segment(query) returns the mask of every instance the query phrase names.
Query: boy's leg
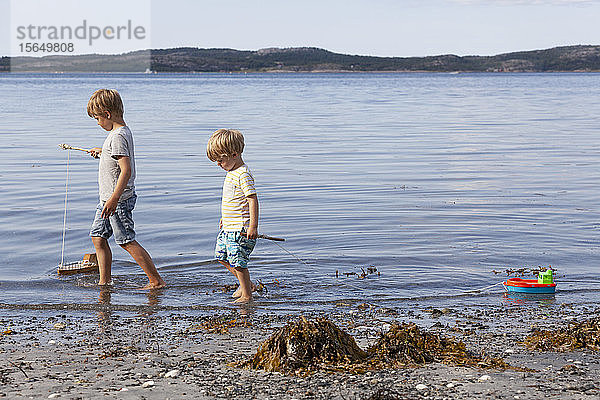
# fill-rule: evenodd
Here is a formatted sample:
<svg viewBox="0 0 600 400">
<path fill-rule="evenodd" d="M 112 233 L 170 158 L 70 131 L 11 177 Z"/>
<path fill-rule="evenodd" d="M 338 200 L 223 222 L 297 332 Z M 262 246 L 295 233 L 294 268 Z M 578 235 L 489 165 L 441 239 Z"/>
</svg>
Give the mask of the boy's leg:
<svg viewBox="0 0 600 400">
<path fill-rule="evenodd" d="M 252 291 L 250 277 L 249 272 L 247 268 L 236 267 L 235 269 L 238 274 L 238 279 L 240 283 L 240 294 L 239 298 L 234 303 L 246 303 L 252 300 Z"/>
<path fill-rule="evenodd" d="M 98 284 L 101 285 L 107 285 L 111 283 L 111 276 L 112 254 L 108 241 L 113 232 L 111 225 L 108 219 L 101 218 L 101 212 L 105 203 L 101 202 L 97 205 L 95 215 L 90 232 L 90 236 L 95 248 L 99 267 L 100 278 Z"/>
<path fill-rule="evenodd" d="M 257 241 L 247 239 L 245 233 L 243 232 L 236 232 L 227 243 L 227 249 L 229 260 L 234 268 L 237 277 L 240 283 L 239 289 L 234 294 L 235 297 L 239 297 L 236 301 L 236 303 L 245 303 L 252 300 L 252 293 L 256 288 L 251 282 L 249 272 L 247 266 L 250 254 L 253 250 Z"/>
<path fill-rule="evenodd" d="M 239 274 L 236 269 L 231 266 L 228 262 L 220 260 L 218 260 L 221 264 L 225 266 L 240 282 L 241 278 Z M 237 298 L 241 296 L 242 290 L 240 285 L 234 292 L 232 295 L 233 298 Z M 257 289 L 256 285 L 254 283 L 250 282 L 252 292 L 256 291 Z"/>
<path fill-rule="evenodd" d="M 156 289 L 164 287 L 166 285 L 157 270 L 150 255 L 148 253 L 136 240 L 123 244 L 119 245 L 130 254 L 147 275 L 149 282 L 143 289 Z"/>
<path fill-rule="evenodd" d="M 246 266 L 248 256 L 254 247 L 255 241 L 248 243 L 241 244 L 241 232 L 229 232 L 221 231 L 218 236 L 215 251 L 215 258 L 233 274 L 237 278 L 240 283 L 239 287 L 231 296 L 235 298 L 245 295 L 246 298 L 248 290 L 245 286 L 249 286 L 250 293 L 249 300 L 252 296 L 251 293 L 256 290 L 256 286 L 251 283 L 249 279 L 249 273 L 246 277 L 238 270 L 240 269 L 231 265 L 231 259 L 237 266 L 241 260 L 244 266 Z M 247 242 L 247 239 L 242 239 Z"/>
<path fill-rule="evenodd" d="M 93 236 L 92 241 L 94 245 L 98 262 L 100 276 L 98 284 L 101 285 L 107 285 L 111 283 L 111 275 L 112 253 L 108 242 L 105 238 L 101 237 Z"/>
<path fill-rule="evenodd" d="M 116 244 L 118 244 L 130 254 L 147 275 L 149 282 L 143 289 L 157 289 L 166 286 L 155 266 L 151 257 L 148 253 L 135 239 L 134 220 L 133 222 L 132 212 L 135 206 L 137 196 L 135 195 L 127 199 L 118 203 L 115 213 L 109 217 L 112 228 L 114 232 Z"/>
<path fill-rule="evenodd" d="M 230 264 L 227 260 L 227 232 L 220 231 L 217 237 L 215 248 L 215 257 L 219 263 L 226 267 L 228 271 L 232 274 L 239 280 L 238 274 L 234 268 Z M 239 297 L 235 295 L 237 294 L 237 289 L 233 297 Z"/>
<path fill-rule="evenodd" d="M 239 279 L 238 276 L 237 271 L 227 262 L 222 260 L 218 260 L 219 262 L 220 263 L 228 269 L 235 277 Z"/>
</svg>

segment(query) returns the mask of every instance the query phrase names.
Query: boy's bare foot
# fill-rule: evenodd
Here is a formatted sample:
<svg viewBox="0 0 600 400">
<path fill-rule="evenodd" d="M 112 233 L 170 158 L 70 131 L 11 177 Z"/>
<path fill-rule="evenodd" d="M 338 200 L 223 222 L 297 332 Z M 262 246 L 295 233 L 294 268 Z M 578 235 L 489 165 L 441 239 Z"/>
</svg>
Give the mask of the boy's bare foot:
<svg viewBox="0 0 600 400">
<path fill-rule="evenodd" d="M 243 297 L 241 296 L 232 303 L 235 303 L 241 304 L 250 303 L 248 302 L 252 301 L 252 297 Z"/>
<path fill-rule="evenodd" d="M 233 298 L 239 298 L 241 295 L 241 286 L 238 285 L 238 287 L 234 293 L 232 295 Z M 257 290 L 257 287 L 253 282 L 251 286 L 251 291 L 254 292 L 258 291 Z"/>
<path fill-rule="evenodd" d="M 98 286 L 103 287 L 109 287 L 113 285 L 113 284 L 112 280 L 108 282 L 98 282 Z"/>
<path fill-rule="evenodd" d="M 154 283 L 149 283 L 140 289 L 141 290 L 149 290 L 160 289 L 166 287 L 166 283 L 165 282 L 161 280 L 160 282 Z"/>
</svg>

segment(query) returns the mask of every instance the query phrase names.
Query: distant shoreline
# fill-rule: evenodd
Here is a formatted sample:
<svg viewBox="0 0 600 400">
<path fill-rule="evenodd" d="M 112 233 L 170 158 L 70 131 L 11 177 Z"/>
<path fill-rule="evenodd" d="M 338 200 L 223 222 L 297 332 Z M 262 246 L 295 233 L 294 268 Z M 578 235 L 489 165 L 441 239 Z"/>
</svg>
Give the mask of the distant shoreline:
<svg viewBox="0 0 600 400">
<path fill-rule="evenodd" d="M 405 73 L 409 72 L 424 73 L 438 72 L 443 73 L 562 72 L 600 72 L 600 45 L 577 45 L 488 56 L 468 56 L 444 55 L 421 57 L 381 57 L 340 54 L 317 48 L 308 47 L 280 49 L 276 48 L 248 51 L 229 49 L 175 48 L 169 49 L 144 50 L 118 55 L 50 55 L 42 57 L 0 57 L 0 72 L 101 73 L 139 73 L 143 71 L 155 73 L 353 73 Z"/>
</svg>

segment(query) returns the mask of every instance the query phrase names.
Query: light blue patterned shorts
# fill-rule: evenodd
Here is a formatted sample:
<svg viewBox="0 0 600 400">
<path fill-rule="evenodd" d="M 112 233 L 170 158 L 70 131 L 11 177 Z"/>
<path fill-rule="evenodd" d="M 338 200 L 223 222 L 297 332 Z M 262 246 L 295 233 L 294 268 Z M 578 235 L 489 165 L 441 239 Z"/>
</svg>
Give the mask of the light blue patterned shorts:
<svg viewBox="0 0 600 400">
<path fill-rule="evenodd" d="M 215 251 L 215 258 L 220 261 L 228 262 L 232 267 L 247 268 L 249 257 L 256 244 L 256 239 L 247 239 L 245 232 L 234 232 L 220 231 L 218 235 Z"/>
</svg>

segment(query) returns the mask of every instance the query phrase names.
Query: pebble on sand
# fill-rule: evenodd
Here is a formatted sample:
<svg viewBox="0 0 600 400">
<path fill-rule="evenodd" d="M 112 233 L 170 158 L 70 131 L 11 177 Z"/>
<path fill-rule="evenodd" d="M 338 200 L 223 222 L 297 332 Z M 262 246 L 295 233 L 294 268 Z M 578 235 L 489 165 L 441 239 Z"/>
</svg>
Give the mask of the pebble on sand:
<svg viewBox="0 0 600 400">
<path fill-rule="evenodd" d="M 49 395 L 48 398 L 48 399 L 52 399 L 60 397 L 60 394 L 58 393 L 53 393 Z"/>
<path fill-rule="evenodd" d="M 417 384 L 416 387 L 417 390 L 420 391 L 428 389 L 428 386 L 424 384 Z"/>
<path fill-rule="evenodd" d="M 178 370 L 172 370 L 168 372 L 164 375 L 165 377 L 166 378 L 175 378 L 179 376 L 180 375 L 180 371 Z"/>
<path fill-rule="evenodd" d="M 155 383 L 153 380 L 149 380 L 149 381 L 144 382 L 142 385 L 143 388 L 152 387 L 156 384 Z"/>
<path fill-rule="evenodd" d="M 480 382 L 484 382 L 489 380 L 492 378 L 488 375 L 482 375 L 482 376 L 478 378 L 479 383 Z"/>
</svg>

